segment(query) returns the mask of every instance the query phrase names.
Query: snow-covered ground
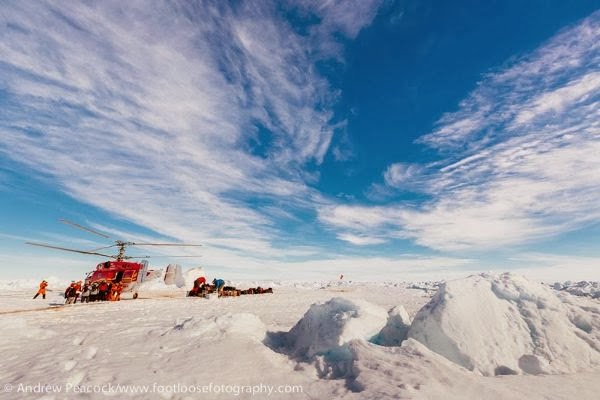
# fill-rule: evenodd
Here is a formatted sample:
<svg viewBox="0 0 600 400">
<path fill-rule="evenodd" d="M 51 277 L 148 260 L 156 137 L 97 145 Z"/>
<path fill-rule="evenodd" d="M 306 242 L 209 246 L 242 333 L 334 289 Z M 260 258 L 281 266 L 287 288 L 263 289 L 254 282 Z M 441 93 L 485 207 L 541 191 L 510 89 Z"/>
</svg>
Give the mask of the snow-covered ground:
<svg viewBox="0 0 600 400">
<path fill-rule="evenodd" d="M 600 392 L 600 300 L 589 297 L 578 297 L 510 274 L 492 275 L 483 274 L 443 283 L 231 282 L 239 287 L 272 286 L 275 293 L 209 300 L 185 297 L 185 288 L 153 282 L 137 300 L 62 306 L 61 288 L 49 293 L 46 300 L 31 300 L 36 288 L 14 283 L 0 292 L 0 319 L 2 334 L 0 341 L 0 398 L 5 399 L 192 399 L 203 398 L 344 399 L 597 399 Z"/>
</svg>

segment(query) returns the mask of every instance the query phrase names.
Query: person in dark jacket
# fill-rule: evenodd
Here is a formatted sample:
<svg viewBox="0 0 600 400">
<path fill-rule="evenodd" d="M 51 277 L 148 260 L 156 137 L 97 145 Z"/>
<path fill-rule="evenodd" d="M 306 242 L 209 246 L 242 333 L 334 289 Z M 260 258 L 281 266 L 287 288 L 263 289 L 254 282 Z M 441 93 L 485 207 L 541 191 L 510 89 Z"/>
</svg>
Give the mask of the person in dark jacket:
<svg viewBox="0 0 600 400">
<path fill-rule="evenodd" d="M 224 280 L 215 278 L 212 282 L 215 288 L 215 291 L 221 296 L 225 284 Z"/>
<path fill-rule="evenodd" d="M 66 300 L 65 299 L 65 304 L 74 304 L 76 300 L 77 296 L 77 292 L 74 283 L 72 283 L 65 291 L 64 295 Z"/>
</svg>

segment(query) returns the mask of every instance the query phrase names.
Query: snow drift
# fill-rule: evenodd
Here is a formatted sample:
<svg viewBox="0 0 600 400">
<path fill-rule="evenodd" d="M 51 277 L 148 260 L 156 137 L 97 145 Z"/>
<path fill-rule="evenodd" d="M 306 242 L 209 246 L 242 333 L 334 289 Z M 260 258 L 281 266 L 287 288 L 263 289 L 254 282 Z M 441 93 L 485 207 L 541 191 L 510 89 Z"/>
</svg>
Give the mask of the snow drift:
<svg viewBox="0 0 600 400">
<path fill-rule="evenodd" d="M 597 310 L 591 310 L 566 301 L 555 295 L 550 288 L 530 282 L 520 276 L 506 273 L 499 276 L 484 274 L 448 282 L 442 285 L 433 299 L 418 312 L 408 332 L 408 337 L 417 340 L 432 350 L 461 366 L 484 375 L 559 373 L 570 373 L 600 365 L 600 321 Z"/>
</svg>

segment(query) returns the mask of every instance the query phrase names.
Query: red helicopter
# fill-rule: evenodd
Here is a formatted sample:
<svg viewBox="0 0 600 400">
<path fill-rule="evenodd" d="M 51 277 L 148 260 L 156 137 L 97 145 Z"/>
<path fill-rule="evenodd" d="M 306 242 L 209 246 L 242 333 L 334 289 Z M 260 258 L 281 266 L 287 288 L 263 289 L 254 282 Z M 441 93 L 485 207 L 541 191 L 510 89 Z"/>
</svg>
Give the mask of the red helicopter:
<svg viewBox="0 0 600 400">
<path fill-rule="evenodd" d="M 98 264 L 95 270 L 88 273 L 85 279 L 85 283 L 88 284 L 105 280 L 106 282 L 121 283 L 123 286 L 123 291 L 133 291 L 150 273 L 147 260 L 143 260 L 139 262 L 125 261 L 132 259 L 147 259 L 151 256 L 142 256 L 132 257 L 125 254 L 126 247 L 131 246 L 169 246 L 196 247 L 202 245 L 196 244 L 149 243 L 139 243 L 127 241 L 115 240 L 114 244 L 90 250 L 77 250 L 40 243 L 26 242 L 26 244 L 66 251 L 84 254 L 96 255 L 110 258 L 115 260 L 109 260 Z M 59 220 L 64 223 L 102 237 L 108 239 L 112 239 L 108 235 L 64 219 Z M 111 255 L 100 253 L 98 251 L 111 248 L 116 246 L 119 252 L 115 255 Z M 156 257 L 201 257 L 199 256 L 153 256 Z M 134 293 L 134 298 L 137 298 L 137 293 Z"/>
</svg>

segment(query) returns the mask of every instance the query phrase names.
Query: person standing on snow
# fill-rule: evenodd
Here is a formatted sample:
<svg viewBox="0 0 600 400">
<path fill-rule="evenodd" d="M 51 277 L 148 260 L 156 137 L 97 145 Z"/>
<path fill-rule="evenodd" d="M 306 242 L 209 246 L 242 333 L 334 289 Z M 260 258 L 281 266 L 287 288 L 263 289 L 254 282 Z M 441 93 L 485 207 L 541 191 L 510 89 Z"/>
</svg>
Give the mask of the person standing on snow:
<svg viewBox="0 0 600 400">
<path fill-rule="evenodd" d="M 220 296 L 223 290 L 225 284 L 224 280 L 215 278 L 212 282 L 215 287 L 215 290 L 219 295 Z"/>
<path fill-rule="evenodd" d="M 93 282 L 91 285 L 90 290 L 90 296 L 89 301 L 91 302 L 98 301 L 99 293 L 98 284 L 97 282 Z"/>
<path fill-rule="evenodd" d="M 123 284 L 119 282 L 119 283 L 116 284 L 116 288 L 115 301 L 119 301 L 122 299 L 120 299 L 123 288 Z"/>
<path fill-rule="evenodd" d="M 106 301 L 108 296 L 108 286 L 107 281 L 103 280 L 99 283 L 98 287 L 98 291 L 99 291 L 97 300 L 102 301 Z"/>
<path fill-rule="evenodd" d="M 66 298 L 65 304 L 74 304 L 76 300 L 77 296 L 77 292 L 76 289 L 75 284 L 73 281 L 70 286 L 65 290 L 65 300 Z"/>
<path fill-rule="evenodd" d="M 86 283 L 83 287 L 82 289 L 81 296 L 81 303 L 88 303 L 90 298 L 90 285 Z"/>
<path fill-rule="evenodd" d="M 38 291 L 33 298 L 34 299 L 35 299 L 40 295 L 42 295 L 42 298 L 45 299 L 46 297 L 46 288 L 48 285 L 47 281 L 43 280 L 39 285 L 39 287 Z"/>
</svg>

